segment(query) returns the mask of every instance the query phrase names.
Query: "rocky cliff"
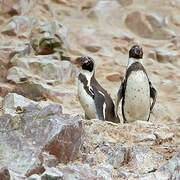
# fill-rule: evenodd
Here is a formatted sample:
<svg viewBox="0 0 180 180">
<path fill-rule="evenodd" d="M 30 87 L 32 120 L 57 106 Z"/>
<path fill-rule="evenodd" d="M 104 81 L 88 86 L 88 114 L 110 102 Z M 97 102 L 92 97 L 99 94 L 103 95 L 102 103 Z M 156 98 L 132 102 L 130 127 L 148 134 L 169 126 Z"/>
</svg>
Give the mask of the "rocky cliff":
<svg viewBox="0 0 180 180">
<path fill-rule="evenodd" d="M 60 179 L 65 180 L 113 180 L 124 179 L 155 180 L 180 179 L 180 64 L 180 0 L 174 0 L 98 0 L 0 0 L 0 106 L 0 180 L 19 180 L 23 179 L 36 180 Z M 77 63 L 78 57 L 87 55 L 94 58 L 96 65 L 96 78 L 110 94 L 114 101 L 124 74 L 128 58 L 128 49 L 135 44 L 140 44 L 144 51 L 144 64 L 150 79 L 157 90 L 158 98 L 148 123 L 139 121 L 129 124 L 117 124 L 96 120 L 84 120 L 84 114 L 77 97 L 77 75 L 79 71 Z M 123 115 L 119 114 L 121 120 Z"/>
</svg>

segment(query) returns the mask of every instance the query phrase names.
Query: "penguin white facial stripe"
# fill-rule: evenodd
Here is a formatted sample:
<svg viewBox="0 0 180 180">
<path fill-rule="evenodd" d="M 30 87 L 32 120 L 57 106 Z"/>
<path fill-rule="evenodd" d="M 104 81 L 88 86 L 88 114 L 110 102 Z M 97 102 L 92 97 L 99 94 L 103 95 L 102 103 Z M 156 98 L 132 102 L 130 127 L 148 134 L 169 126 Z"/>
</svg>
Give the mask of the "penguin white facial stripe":
<svg viewBox="0 0 180 180">
<path fill-rule="evenodd" d="M 88 95 L 89 94 L 93 99 L 94 95 L 92 88 L 88 86 L 88 81 L 84 75 L 80 73 L 78 78 L 82 83 L 84 87 L 84 88 Z"/>
<path fill-rule="evenodd" d="M 86 78 L 88 82 L 88 86 L 90 86 L 90 82 L 92 77 L 94 73 L 94 71 L 90 72 L 85 70 L 81 70 L 81 74 L 83 74 Z"/>
<path fill-rule="evenodd" d="M 106 114 L 106 103 L 103 103 L 103 114 L 105 120 Z"/>
<path fill-rule="evenodd" d="M 104 94 L 100 91 L 98 91 L 100 94 L 104 96 Z"/>
<path fill-rule="evenodd" d="M 79 77 L 78 82 L 78 97 L 81 104 L 87 116 L 91 119 L 96 119 L 98 118 L 95 105 L 94 102 L 94 98 L 93 100 L 94 93 L 93 96 L 89 94 L 88 95 L 89 90 L 87 91 L 88 90 L 84 88 L 84 84 L 80 79 Z"/>
<path fill-rule="evenodd" d="M 93 94 L 94 94 L 93 91 L 93 89 L 90 85 L 91 79 L 93 75 L 94 72 L 90 72 L 85 70 L 82 70 L 81 72 L 82 76 L 83 74 L 86 79 L 87 83 L 87 87 L 90 93 L 91 92 Z"/>
<path fill-rule="evenodd" d="M 94 97 L 94 92 L 91 86 L 90 88 L 88 85 L 89 90 L 93 95 Z"/>
<path fill-rule="evenodd" d="M 106 112 L 105 114 L 106 108 L 106 103 L 104 101 L 103 106 L 103 112 L 104 120 L 106 116 L 105 117 Z M 104 95 L 101 91 L 97 91 L 103 96 L 104 98 Z"/>
</svg>

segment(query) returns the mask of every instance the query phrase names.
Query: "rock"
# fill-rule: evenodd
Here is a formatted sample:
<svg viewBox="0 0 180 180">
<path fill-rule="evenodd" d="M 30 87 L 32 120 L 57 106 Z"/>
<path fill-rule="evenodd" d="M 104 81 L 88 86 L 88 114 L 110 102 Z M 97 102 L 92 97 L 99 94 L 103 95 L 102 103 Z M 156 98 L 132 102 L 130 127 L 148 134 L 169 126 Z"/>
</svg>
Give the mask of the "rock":
<svg viewBox="0 0 180 180">
<path fill-rule="evenodd" d="M 12 171 L 14 170 L 8 170 L 10 171 L 10 175 L 12 180 L 22 180 L 26 179 L 26 177 L 20 174 L 17 174 L 19 173 Z"/>
<path fill-rule="evenodd" d="M 32 78 L 32 77 L 31 73 L 27 71 L 22 68 L 14 66 L 15 67 L 10 68 L 7 73 L 7 80 L 10 82 L 17 83 L 21 82 L 26 81 L 31 78 Z"/>
<path fill-rule="evenodd" d="M 0 18 L 0 24 L 1 26 L 4 22 L 4 20 L 1 16 Z"/>
<path fill-rule="evenodd" d="M 96 179 L 96 171 L 90 168 L 88 164 L 81 164 L 83 165 L 69 166 L 68 166 L 60 170 L 63 174 L 65 180 L 83 179 L 88 179 L 86 180 L 92 179 Z"/>
<path fill-rule="evenodd" d="M 1 67 L 0 75 L 0 79 L 3 81 L 7 80 L 6 79 L 8 69 L 10 65 L 10 61 L 13 56 L 15 55 L 22 56 L 29 55 L 32 51 L 32 50 L 28 42 L 20 43 L 18 41 L 14 42 L 5 42 L 3 40 L 0 46 L 0 69 Z"/>
<path fill-rule="evenodd" d="M 113 180 L 112 177 L 113 167 L 110 165 L 106 165 L 102 164 L 104 165 L 99 166 L 97 170 L 97 179 L 109 180 Z"/>
<path fill-rule="evenodd" d="M 7 0 L 4 2 L 3 0 L 1 3 L 1 9 L 2 13 L 7 13 L 12 16 L 15 15 L 21 14 L 25 14 L 28 13 L 29 10 L 32 9 L 33 6 L 36 1 L 36 0 L 29 1 L 21 0 Z"/>
<path fill-rule="evenodd" d="M 121 80 L 121 77 L 119 73 L 112 73 L 108 75 L 107 74 L 106 79 L 108 79 L 110 81 L 115 82 L 113 81 L 118 82 Z"/>
<path fill-rule="evenodd" d="M 6 83 L 0 83 L 0 93 L 2 97 L 6 96 L 7 94 L 12 92 L 14 87 L 13 85 Z"/>
<path fill-rule="evenodd" d="M 85 28 L 81 30 L 77 33 L 77 35 L 76 40 L 79 45 L 88 51 L 93 52 L 93 53 L 97 52 L 102 48 L 99 42 L 99 38 L 97 37 L 95 33 L 96 31 L 95 29 Z"/>
<path fill-rule="evenodd" d="M 79 179 L 88 179 L 86 180 L 94 179 L 111 180 L 112 180 L 112 171 L 113 169 L 111 165 L 102 165 L 96 168 L 97 169 L 90 168 L 88 164 L 81 164 L 83 165 L 79 165 L 69 166 L 64 168 L 60 170 L 63 173 L 64 179 L 68 180 Z"/>
<path fill-rule="evenodd" d="M 49 86 L 45 85 L 44 84 L 32 81 L 28 80 L 30 81 L 21 82 L 23 83 L 18 83 L 13 90 L 13 92 L 14 92 L 23 96 L 27 98 L 31 99 L 35 101 L 46 100 L 46 96 L 47 97 L 49 96 L 47 95 L 49 91 L 48 92 Z"/>
<path fill-rule="evenodd" d="M 128 51 L 127 47 L 123 45 L 124 46 L 120 45 L 117 45 L 113 48 L 117 51 L 119 51 L 123 53 L 124 54 L 128 53 Z"/>
<path fill-rule="evenodd" d="M 149 173 L 147 174 L 142 176 L 138 178 L 136 178 L 134 179 L 141 180 L 150 180 L 148 179 L 155 180 L 159 180 L 160 179 L 164 180 L 168 179 L 168 176 L 165 175 L 161 173 Z"/>
<path fill-rule="evenodd" d="M 166 63 L 167 62 L 174 63 L 175 59 L 176 61 L 176 56 L 175 52 L 167 50 L 158 49 L 157 51 L 156 49 L 156 57 L 158 62 Z"/>
<path fill-rule="evenodd" d="M 88 164 L 84 164 L 80 165 L 68 166 L 60 170 L 63 174 L 65 180 L 82 179 L 88 179 L 86 180 L 94 179 L 111 180 L 112 180 L 112 171 L 113 169 L 111 165 L 101 165 L 95 169 L 91 168 L 90 168 Z"/>
<path fill-rule="evenodd" d="M 156 172 L 152 172 L 144 175 L 137 179 L 140 180 L 148 180 L 150 179 L 155 180 L 164 179 L 162 180 L 169 179 L 180 179 L 180 173 L 179 169 L 180 165 L 180 152 L 177 152 L 175 156 L 169 160 L 169 161 L 159 168 Z"/>
<path fill-rule="evenodd" d="M 133 13 L 128 14 L 125 20 L 125 22 L 128 28 L 134 33 L 140 36 L 140 37 L 152 39 L 161 40 L 167 40 L 172 38 L 175 37 L 175 33 L 171 30 L 167 29 L 164 24 L 164 18 L 159 16 L 155 14 L 145 14 L 141 12 L 137 11 L 131 12 Z"/>
<path fill-rule="evenodd" d="M 101 49 L 98 53 L 98 55 L 102 57 L 113 58 L 114 56 L 113 52 L 107 49 L 108 48 L 105 48 Z"/>
<path fill-rule="evenodd" d="M 124 44 L 128 45 L 130 43 L 134 43 L 134 36 L 129 32 L 122 32 L 122 34 L 118 36 L 113 35 L 115 36 L 113 36 L 113 40 L 117 43 L 123 45 Z"/>
<path fill-rule="evenodd" d="M 8 94 L 4 97 L 3 103 L 3 107 L 5 111 L 5 113 L 11 113 L 11 115 L 17 113 L 18 113 L 18 108 L 21 108 L 22 109 L 27 106 L 33 103 L 37 103 L 33 101 L 22 96 L 15 93 L 10 93 Z"/>
<path fill-rule="evenodd" d="M 156 55 L 156 51 L 152 50 L 151 49 L 148 53 L 148 57 L 155 60 L 157 58 Z"/>
<path fill-rule="evenodd" d="M 133 4 L 133 0 L 118 0 L 119 3 L 123 6 L 128 6 Z"/>
<path fill-rule="evenodd" d="M 35 174 L 31 175 L 29 178 L 28 176 L 28 180 L 41 180 L 41 177 L 39 175 Z"/>
<path fill-rule="evenodd" d="M 7 70 L 5 66 L 4 65 L 0 65 L 0 70 L 1 68 L 0 75 L 0 79 L 1 81 L 5 81 L 7 73 Z M 1 62 L 0 61 L 0 63 L 1 63 Z"/>
<path fill-rule="evenodd" d="M 121 171 L 118 171 L 117 178 L 124 179 L 131 179 L 132 177 L 132 180 L 134 176 L 138 176 L 136 174 L 130 171 L 126 171 L 125 170 Z M 135 178 L 134 177 L 134 179 L 135 179 Z"/>
<path fill-rule="evenodd" d="M 58 158 L 59 162 L 67 163 L 68 162 L 76 158 L 75 157 L 75 156 L 77 153 L 81 144 L 81 139 L 82 131 L 80 122 L 75 121 L 68 124 L 69 127 L 63 127 L 61 131 L 62 135 L 57 136 L 55 137 L 44 146 L 43 151 L 46 151 Z M 72 135 L 71 133 L 73 133 L 73 137 Z M 75 132 L 72 132 L 73 131 Z"/>
<path fill-rule="evenodd" d="M 47 100 L 49 99 L 55 102 L 64 103 L 62 104 L 72 103 L 76 102 L 75 98 L 76 98 L 75 94 L 73 93 L 71 89 L 68 89 L 68 87 L 71 88 L 73 86 L 68 86 L 68 84 L 61 84 L 58 86 L 56 86 L 56 81 L 54 84 L 54 81 L 47 81 L 47 84 L 37 81 L 33 81 L 29 80 L 16 84 L 14 87 L 12 91 L 25 97 L 39 102 L 40 101 L 46 103 Z M 72 109 L 68 111 L 68 112 L 72 112 Z M 67 102 L 63 102 L 63 98 L 65 101 Z M 72 100 L 73 98 L 73 102 Z"/>
<path fill-rule="evenodd" d="M 127 157 L 127 149 L 124 147 L 119 146 L 119 147 L 113 149 L 112 148 L 110 152 L 108 152 L 108 160 L 107 160 L 113 167 L 113 168 L 117 169 L 123 165 Z"/>
<path fill-rule="evenodd" d="M 136 146 L 134 147 L 133 147 L 130 153 L 130 158 L 129 156 L 130 161 L 129 161 L 128 165 L 132 166 L 132 167 L 136 172 L 140 173 L 144 173 L 150 171 L 154 168 L 156 168 L 157 169 L 162 163 L 164 159 L 163 155 L 156 153 L 152 151 L 146 146 Z"/>
<path fill-rule="evenodd" d="M 87 50 L 94 53 L 99 51 L 101 48 L 100 46 L 96 45 L 88 45 L 84 48 Z"/>
<path fill-rule="evenodd" d="M 180 26 L 180 15 L 176 15 L 178 16 L 173 16 L 172 19 L 172 21 L 176 26 Z"/>
<path fill-rule="evenodd" d="M 82 6 L 82 5 L 84 2 L 85 1 L 73 0 L 74 1 L 70 0 L 72 1 L 66 0 L 51 0 L 54 2 L 61 5 L 65 5 L 69 7 L 75 7 L 79 6 L 77 7 L 81 6 Z"/>
<path fill-rule="evenodd" d="M 5 167 L 3 168 L 1 168 L 0 171 L 0 180 L 10 180 L 10 175 L 9 170 Z"/>
<path fill-rule="evenodd" d="M 31 176 L 33 174 L 42 174 L 45 170 L 44 166 L 42 162 L 43 160 L 40 156 L 39 154 L 38 157 L 34 157 L 32 159 L 29 163 L 27 168 L 26 170 L 28 171 L 24 172 L 27 177 Z M 31 143 L 34 144 L 35 144 L 35 142 Z M 37 154 L 35 155 L 37 156 Z"/>
<path fill-rule="evenodd" d="M 100 24 L 107 25 L 112 25 L 116 24 L 117 25 L 118 20 L 122 18 L 121 9 L 121 5 L 116 1 L 104 0 L 100 0 L 102 1 L 98 1 L 96 5 L 92 8 L 93 9 L 89 12 L 88 17 L 98 20 Z"/>
<path fill-rule="evenodd" d="M 7 23 L 8 24 L 4 26 L 1 32 L 4 34 L 6 34 L 10 36 L 15 36 L 29 38 L 31 35 L 32 30 L 36 24 L 36 20 L 33 18 L 25 16 L 13 16 L 11 20 Z"/>
<path fill-rule="evenodd" d="M 81 8 L 83 10 L 89 9 L 93 8 L 96 3 L 96 2 L 89 0 L 85 1 L 82 1 Z"/>
<path fill-rule="evenodd" d="M 44 24 L 40 26 L 35 30 L 33 34 L 34 34 L 31 40 L 31 45 L 38 55 L 44 55 L 51 54 L 56 52 L 60 54 L 62 60 L 69 59 L 69 57 L 67 54 L 67 50 L 69 42 L 68 37 L 68 32 L 67 28 L 63 25 L 56 21 L 53 21 L 47 24 Z"/>
<path fill-rule="evenodd" d="M 169 129 L 166 130 L 165 128 L 164 131 L 161 131 L 157 130 L 159 131 L 154 131 L 154 135 L 156 136 L 156 143 L 159 144 L 165 143 L 169 141 L 172 141 L 174 136 L 174 134 L 172 133 L 168 133 Z"/>
<path fill-rule="evenodd" d="M 86 154 L 88 155 L 84 155 L 83 158 L 83 163 L 88 164 L 91 166 L 95 166 L 97 163 L 97 157 L 96 159 L 95 155 L 91 154 Z"/>
<path fill-rule="evenodd" d="M 148 57 L 158 61 L 158 62 L 163 63 L 170 63 L 175 64 L 177 62 L 178 56 L 176 52 L 171 50 L 161 49 L 155 49 L 157 50 L 153 50 L 149 51 Z"/>
<path fill-rule="evenodd" d="M 148 25 L 146 21 L 145 22 L 144 17 L 140 12 L 136 11 L 134 12 L 133 12 L 126 17 L 125 22 L 128 28 L 132 30 L 134 33 L 138 33 L 137 34 L 142 36 L 143 37 L 148 38 L 151 33 L 152 35 L 152 31 L 151 29 Z"/>
<path fill-rule="evenodd" d="M 160 104 L 158 102 L 154 107 L 153 109 L 153 113 L 151 118 L 153 119 L 153 118 L 155 119 L 151 121 L 155 122 L 153 121 L 165 122 L 169 122 L 167 121 L 171 120 L 171 116 L 170 118 L 168 111 L 167 113 L 167 108 L 166 108 Z"/>
<path fill-rule="evenodd" d="M 137 134 L 137 142 L 145 142 L 150 141 L 154 143 L 156 140 L 156 136 L 154 134 L 144 133 L 140 133 L 142 134 Z"/>
<path fill-rule="evenodd" d="M 167 79 L 163 79 L 162 82 L 162 84 L 168 86 L 168 85 L 172 85 L 173 82 L 171 80 Z"/>
<path fill-rule="evenodd" d="M 23 58 L 18 57 L 14 57 L 11 62 L 13 66 L 13 67 L 8 70 L 8 74 L 7 79 L 10 81 L 17 83 L 33 79 L 36 80 L 38 76 L 39 77 L 48 82 L 52 80 L 58 82 L 58 83 L 62 83 L 67 81 L 70 80 L 72 73 L 72 66 L 70 62 L 68 61 L 60 61 L 52 59 L 52 57 L 47 57 L 39 56 L 34 58 L 28 57 L 21 57 Z"/>
<path fill-rule="evenodd" d="M 53 167 L 51 168 L 47 168 L 45 172 L 41 175 L 41 180 L 63 180 L 64 178 L 62 173 L 55 168 Z"/>
<path fill-rule="evenodd" d="M 125 66 L 126 68 L 127 64 L 127 55 L 121 55 L 117 57 L 116 57 L 114 61 L 114 63 L 120 66 L 119 68 L 120 72 L 122 75 L 123 77 L 125 75 L 124 72 L 125 74 L 123 66 L 124 67 Z"/>
<path fill-rule="evenodd" d="M 180 168 L 179 170 L 180 166 L 180 151 L 178 151 L 169 161 L 159 168 L 158 172 L 160 172 L 164 174 L 167 174 L 168 176 L 168 178 L 176 179 L 180 179 Z"/>
<path fill-rule="evenodd" d="M 176 36 L 176 37 L 172 39 L 170 43 L 172 44 L 172 47 L 170 47 L 174 49 L 172 50 L 176 50 L 180 48 L 180 36 Z"/>
<path fill-rule="evenodd" d="M 171 2 L 172 6 L 174 6 L 178 8 L 180 7 L 180 0 L 172 0 Z"/>
<path fill-rule="evenodd" d="M 46 152 L 44 152 L 42 153 L 43 161 L 43 165 L 46 167 L 55 167 L 58 163 L 58 159 L 56 158 L 57 157 Z"/>
<path fill-rule="evenodd" d="M 5 115 L 0 117 L 1 124 L 0 125 L 1 134 L 0 138 L 1 144 L 0 150 L 1 154 L 0 154 L 4 164 L 8 164 L 8 168 L 20 174 L 28 176 L 35 174 L 43 173 L 45 169 L 42 163 L 46 161 L 44 158 L 42 154 L 45 152 L 56 157 L 59 162 L 66 163 L 75 159 L 82 141 L 81 138 L 83 131 L 81 122 L 79 117 L 72 117 L 67 115 L 63 115 L 61 106 L 56 104 L 52 104 L 43 108 L 37 105 L 32 104 L 24 108 L 24 112 L 14 117 L 10 115 Z"/>
<path fill-rule="evenodd" d="M 6 67 L 9 64 L 10 60 L 13 56 L 19 54 L 17 55 L 21 57 L 24 56 L 29 55 L 32 51 L 30 44 L 28 42 L 24 42 L 24 43 L 16 41 L 17 42 L 10 42 L 6 41 L 8 42 L 2 42 L 2 44 L 0 46 L 0 64 L 2 64 Z"/>
<path fill-rule="evenodd" d="M 153 28 L 159 28 L 163 26 L 164 26 L 165 21 L 165 17 L 160 16 L 157 14 L 153 13 L 151 14 L 147 14 L 146 16 L 146 20 L 148 20 L 152 27 Z"/>
</svg>

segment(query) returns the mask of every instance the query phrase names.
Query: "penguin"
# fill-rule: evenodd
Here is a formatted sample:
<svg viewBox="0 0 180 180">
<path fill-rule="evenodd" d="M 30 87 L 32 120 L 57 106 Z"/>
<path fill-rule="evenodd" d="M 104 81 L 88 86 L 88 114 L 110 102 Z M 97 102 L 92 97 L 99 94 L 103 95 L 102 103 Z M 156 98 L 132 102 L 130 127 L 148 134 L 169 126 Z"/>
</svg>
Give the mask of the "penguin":
<svg viewBox="0 0 180 180">
<path fill-rule="evenodd" d="M 151 82 L 148 77 L 147 73 L 142 63 L 143 59 L 143 52 L 142 48 L 138 45 L 133 45 L 129 51 L 129 55 L 128 64 L 126 69 L 126 73 L 124 78 L 122 81 L 119 89 L 117 95 L 115 107 L 115 112 L 117 116 L 118 112 L 118 107 L 121 100 L 122 98 L 122 114 L 124 122 L 124 123 L 128 122 L 132 122 L 137 120 L 148 121 L 150 117 L 150 113 L 152 110 L 154 106 L 156 101 L 157 93 L 156 89 L 153 87 Z M 152 99 L 152 104 L 151 101 L 151 97 Z"/>
<path fill-rule="evenodd" d="M 85 112 L 85 118 L 88 119 L 97 119 L 105 121 L 110 121 L 115 123 L 119 123 L 120 122 L 119 117 L 115 115 L 115 107 L 113 102 L 110 96 L 107 92 L 98 82 L 95 77 L 95 65 L 94 61 L 91 57 L 87 56 L 85 56 L 79 58 L 81 69 L 81 70 L 78 76 L 78 97 L 81 105 Z"/>
</svg>

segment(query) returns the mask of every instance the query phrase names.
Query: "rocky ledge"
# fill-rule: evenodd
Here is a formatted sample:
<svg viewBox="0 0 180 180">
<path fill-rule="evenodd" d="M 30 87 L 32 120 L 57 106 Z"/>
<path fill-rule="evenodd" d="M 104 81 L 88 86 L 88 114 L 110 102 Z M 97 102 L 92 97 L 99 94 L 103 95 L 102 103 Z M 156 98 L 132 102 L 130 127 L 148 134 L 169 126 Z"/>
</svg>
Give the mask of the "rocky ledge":
<svg viewBox="0 0 180 180">
<path fill-rule="evenodd" d="M 1 124 L 0 125 L 1 142 L 0 153 L 1 157 L 0 162 L 1 168 L 0 172 L 3 180 L 18 179 L 44 180 L 55 179 L 69 180 L 76 179 L 100 179 L 104 180 L 117 179 L 149 179 L 157 180 L 162 177 L 166 179 L 172 178 L 177 180 L 180 176 L 179 165 L 180 167 L 180 151 L 177 150 L 176 143 L 176 130 L 173 126 L 160 123 L 143 122 L 139 121 L 129 124 L 117 124 L 110 122 L 95 120 L 84 120 L 77 116 L 72 116 L 67 114 L 63 114 L 61 105 L 55 104 L 51 104 L 47 105 L 33 101 L 20 95 L 10 93 L 4 98 L 3 105 L 6 113 L 0 117 Z"/>
</svg>

